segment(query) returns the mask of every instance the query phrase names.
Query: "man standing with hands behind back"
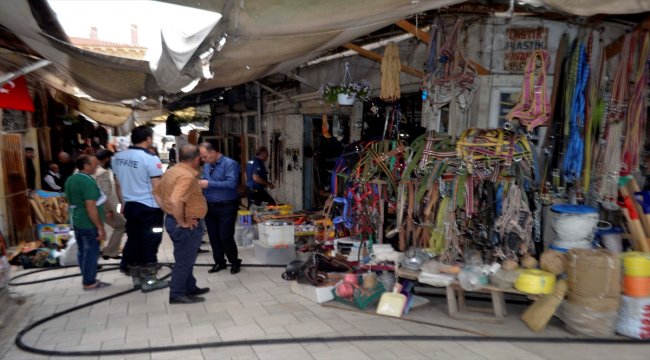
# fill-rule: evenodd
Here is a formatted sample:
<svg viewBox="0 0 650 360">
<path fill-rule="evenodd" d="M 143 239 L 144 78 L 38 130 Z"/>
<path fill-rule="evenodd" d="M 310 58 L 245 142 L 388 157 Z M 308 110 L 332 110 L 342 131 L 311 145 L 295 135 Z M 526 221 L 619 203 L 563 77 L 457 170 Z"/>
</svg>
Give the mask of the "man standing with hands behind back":
<svg viewBox="0 0 650 360">
<path fill-rule="evenodd" d="M 170 169 L 163 174 L 160 184 L 155 187 L 154 192 L 161 200 L 161 207 L 166 214 L 165 227 L 174 245 L 174 255 L 175 263 L 173 267 L 170 289 L 170 304 L 187 304 L 203 302 L 204 298 L 197 296 L 208 292 L 210 288 L 200 288 L 196 286 L 196 280 L 192 273 L 203 234 L 203 228 L 200 221 L 207 213 L 207 204 L 197 180 L 199 174 L 200 158 L 200 153 L 196 145 L 186 144 L 181 147 L 179 153 L 179 164 Z"/>
<path fill-rule="evenodd" d="M 230 273 L 235 274 L 240 271 L 241 261 L 238 257 L 238 250 L 234 239 L 235 227 L 239 205 L 239 195 L 237 189 L 239 183 L 240 167 L 236 161 L 225 156 L 216 150 L 211 143 L 205 142 L 200 144 L 199 148 L 202 160 L 204 160 L 203 179 L 198 181 L 203 191 L 208 204 L 208 211 L 205 220 L 209 238 L 212 247 L 215 264 L 208 272 L 213 273 L 218 272 L 226 268 L 224 253 L 231 265 Z"/>
<path fill-rule="evenodd" d="M 92 177 L 98 167 L 98 159 L 94 156 L 81 155 L 76 162 L 79 172 L 68 178 L 65 184 L 66 194 L 69 205 L 70 218 L 78 248 L 77 256 L 82 276 L 83 290 L 97 289 L 109 286 L 110 284 L 96 280 L 97 264 L 100 244 L 105 238 L 105 232 L 103 222 L 104 213 L 103 204 L 106 200 L 106 196 L 102 194 L 96 182 Z"/>
</svg>

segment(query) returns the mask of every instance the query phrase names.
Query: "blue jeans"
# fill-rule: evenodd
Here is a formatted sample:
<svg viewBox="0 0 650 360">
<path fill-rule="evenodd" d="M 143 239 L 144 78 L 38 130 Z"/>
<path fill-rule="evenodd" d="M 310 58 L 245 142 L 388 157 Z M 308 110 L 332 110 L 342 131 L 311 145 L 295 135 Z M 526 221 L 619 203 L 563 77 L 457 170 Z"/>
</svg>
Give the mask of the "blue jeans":
<svg viewBox="0 0 650 360">
<path fill-rule="evenodd" d="M 193 229 L 178 227 L 176 221 L 173 216 L 167 215 L 165 219 L 165 227 L 174 245 L 174 256 L 175 262 L 172 270 L 172 274 L 170 286 L 170 297 L 178 297 L 187 295 L 197 289 L 196 280 L 192 272 L 197 257 L 203 234 L 203 228 L 201 223 Z"/>
<path fill-rule="evenodd" d="M 120 269 L 125 272 L 130 265 L 144 265 L 157 263 L 157 254 L 162 238 L 162 231 L 156 232 L 154 232 L 154 228 L 159 228 L 162 230 L 164 212 L 158 208 L 152 208 L 137 202 L 126 202 L 124 210 L 124 216 L 126 220 L 126 228 L 127 240 L 124 246 Z"/>
<path fill-rule="evenodd" d="M 98 230 L 94 228 L 92 229 L 81 229 L 75 228 L 74 230 L 75 238 L 78 248 L 77 258 L 82 275 L 82 281 L 83 285 L 91 285 L 96 282 L 96 278 L 99 250 L 99 241 L 97 240 Z"/>
<path fill-rule="evenodd" d="M 234 238 L 237 215 L 239 207 L 239 199 L 235 200 L 214 203 L 208 203 L 208 211 L 205 220 L 206 227 L 213 252 L 213 258 L 216 265 L 222 264 L 226 265 L 224 254 L 228 259 L 231 264 L 238 262 L 238 249 Z"/>
</svg>

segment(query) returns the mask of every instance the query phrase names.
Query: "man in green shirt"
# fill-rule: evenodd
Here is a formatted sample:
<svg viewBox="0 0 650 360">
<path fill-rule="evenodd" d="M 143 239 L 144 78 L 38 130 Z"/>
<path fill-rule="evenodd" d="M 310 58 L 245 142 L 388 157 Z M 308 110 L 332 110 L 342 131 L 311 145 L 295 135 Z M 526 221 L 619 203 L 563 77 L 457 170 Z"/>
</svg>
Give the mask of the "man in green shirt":
<svg viewBox="0 0 650 360">
<path fill-rule="evenodd" d="M 99 162 L 95 156 L 89 155 L 81 155 L 76 161 L 76 166 L 79 172 L 69 177 L 66 181 L 64 187 L 69 206 L 69 220 L 73 228 L 78 248 L 78 253 L 77 257 L 82 275 L 82 281 L 84 290 L 96 289 L 110 286 L 110 284 L 96 280 L 97 266 L 100 244 L 105 238 L 105 232 L 103 224 L 104 216 L 103 204 L 106 200 L 106 196 L 102 194 L 96 182 L 92 177 L 96 170 Z"/>
</svg>

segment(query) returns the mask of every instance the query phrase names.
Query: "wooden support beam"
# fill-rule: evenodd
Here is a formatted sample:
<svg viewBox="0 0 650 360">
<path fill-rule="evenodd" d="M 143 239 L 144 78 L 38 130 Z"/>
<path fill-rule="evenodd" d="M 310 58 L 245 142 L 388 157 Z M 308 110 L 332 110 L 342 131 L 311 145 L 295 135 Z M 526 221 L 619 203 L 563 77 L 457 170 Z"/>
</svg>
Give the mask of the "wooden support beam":
<svg viewBox="0 0 650 360">
<path fill-rule="evenodd" d="M 381 62 L 383 57 L 383 56 L 375 52 L 364 49 L 352 43 L 347 43 L 342 46 L 350 50 L 352 50 L 367 58 L 377 62 Z M 401 66 L 401 71 L 405 73 L 421 79 L 424 78 L 424 72 L 421 71 L 407 65 L 403 64 Z"/>
<path fill-rule="evenodd" d="M 430 42 L 430 34 L 419 29 L 407 20 L 403 19 L 396 22 L 395 25 L 408 32 L 412 34 L 421 41 L 427 44 L 431 43 Z M 475 67 L 479 75 L 490 75 L 490 70 L 484 67 L 477 62 L 473 60 L 468 60 L 469 63 Z"/>
<path fill-rule="evenodd" d="M 320 90 L 318 89 L 320 88 L 312 84 L 306 79 L 292 72 L 286 72 L 285 75 L 309 87 L 316 90 Z"/>
<path fill-rule="evenodd" d="M 491 74 L 490 70 L 484 67 L 479 63 L 475 61 L 470 59 L 466 61 L 473 66 L 476 70 L 478 74 L 479 75 L 483 76 L 484 75 L 489 75 Z"/>
<path fill-rule="evenodd" d="M 427 44 L 431 43 L 430 42 L 430 37 L 428 33 L 418 29 L 415 25 L 404 19 L 403 19 L 396 22 L 395 25 L 396 25 L 407 32 L 412 34 L 419 40 Z"/>
<path fill-rule="evenodd" d="M 625 35 L 623 35 L 618 38 L 605 47 L 605 56 L 607 60 L 617 55 L 621 52 L 623 46 L 624 40 Z M 640 23 L 632 31 L 650 31 L 650 14 Z"/>
<path fill-rule="evenodd" d="M 293 104 L 297 103 L 290 97 L 286 95 L 281 93 L 270 87 L 261 83 L 258 81 L 254 81 L 255 84 L 277 96 L 278 96 L 284 99 Z"/>
</svg>

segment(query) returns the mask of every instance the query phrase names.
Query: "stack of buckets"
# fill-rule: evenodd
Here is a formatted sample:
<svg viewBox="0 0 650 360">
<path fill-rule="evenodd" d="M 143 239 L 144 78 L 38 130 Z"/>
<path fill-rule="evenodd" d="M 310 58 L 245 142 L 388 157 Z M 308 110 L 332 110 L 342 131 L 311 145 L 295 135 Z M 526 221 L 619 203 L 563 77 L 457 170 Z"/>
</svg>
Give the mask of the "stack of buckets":
<svg viewBox="0 0 650 360">
<path fill-rule="evenodd" d="M 624 294 L 617 324 L 617 330 L 620 334 L 640 339 L 650 339 L 650 253 L 630 252 L 622 255 L 623 263 L 623 292 Z"/>
<path fill-rule="evenodd" d="M 620 283 L 621 273 L 619 258 L 606 250 L 572 249 L 568 253 L 568 265 L 567 269 L 568 281 L 567 301 L 562 304 L 560 316 L 570 331 L 593 337 L 607 337 L 615 334 L 616 322 L 620 301 Z"/>
</svg>

